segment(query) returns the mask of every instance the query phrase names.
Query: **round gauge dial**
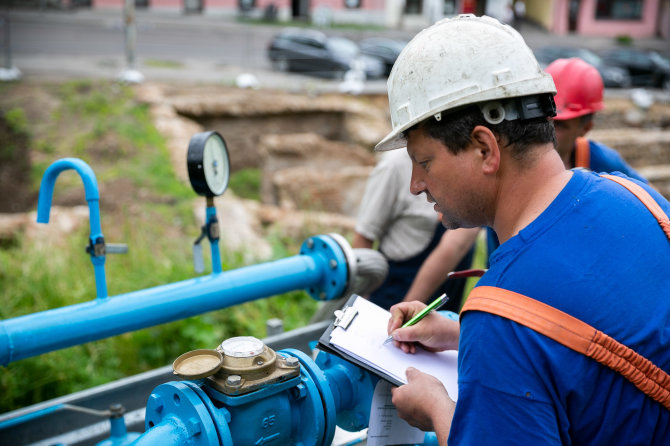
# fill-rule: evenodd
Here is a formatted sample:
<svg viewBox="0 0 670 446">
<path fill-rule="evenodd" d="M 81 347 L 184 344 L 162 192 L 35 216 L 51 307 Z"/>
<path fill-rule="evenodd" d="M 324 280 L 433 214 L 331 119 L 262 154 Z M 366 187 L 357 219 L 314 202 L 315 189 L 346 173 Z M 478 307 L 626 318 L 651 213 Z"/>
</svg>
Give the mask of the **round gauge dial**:
<svg viewBox="0 0 670 446">
<path fill-rule="evenodd" d="M 248 336 L 242 336 L 238 337 L 233 337 L 222 342 L 221 347 L 222 350 L 225 355 L 233 357 L 252 357 L 261 354 L 265 348 L 265 344 L 260 340 L 254 337 Z"/>
<path fill-rule="evenodd" d="M 230 175 L 230 163 L 226 144 L 223 138 L 218 132 L 211 131 L 196 134 L 190 139 L 187 156 L 187 164 L 190 182 L 193 188 L 198 194 L 210 197 L 221 195 L 227 188 Z"/>
</svg>

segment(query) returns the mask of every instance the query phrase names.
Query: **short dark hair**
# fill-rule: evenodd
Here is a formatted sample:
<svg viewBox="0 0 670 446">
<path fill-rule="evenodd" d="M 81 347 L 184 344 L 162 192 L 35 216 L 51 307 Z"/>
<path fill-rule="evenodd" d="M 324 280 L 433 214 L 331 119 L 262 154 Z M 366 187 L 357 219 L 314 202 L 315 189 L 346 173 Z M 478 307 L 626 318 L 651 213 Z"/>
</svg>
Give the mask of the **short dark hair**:
<svg viewBox="0 0 670 446">
<path fill-rule="evenodd" d="M 505 143 L 511 146 L 512 156 L 518 160 L 523 159 L 531 146 L 538 144 L 552 143 L 555 148 L 557 144 L 554 126 L 548 117 L 541 117 L 524 120 L 519 119 L 510 121 L 505 120 L 498 124 L 491 124 L 486 121 L 480 109 L 476 104 L 443 115 L 440 122 L 433 118 L 426 119 L 405 131 L 405 136 L 413 130 L 421 128 L 431 137 L 441 141 L 454 155 L 462 151 L 470 144 L 472 130 L 479 125 L 487 127 L 503 139 Z"/>
</svg>

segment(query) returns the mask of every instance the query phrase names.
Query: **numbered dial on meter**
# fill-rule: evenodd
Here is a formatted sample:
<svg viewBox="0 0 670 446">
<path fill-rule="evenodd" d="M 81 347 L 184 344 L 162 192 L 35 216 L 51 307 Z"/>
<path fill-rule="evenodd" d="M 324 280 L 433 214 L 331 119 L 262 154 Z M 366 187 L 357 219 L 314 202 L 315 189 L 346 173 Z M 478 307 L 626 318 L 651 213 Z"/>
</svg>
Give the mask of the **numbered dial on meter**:
<svg viewBox="0 0 670 446">
<path fill-rule="evenodd" d="M 196 193 L 209 197 L 220 195 L 225 191 L 228 185 L 230 174 L 230 165 L 227 147 L 223 138 L 218 132 L 212 131 L 194 134 L 189 143 L 187 155 L 187 165 L 189 177 L 192 186 Z"/>
<path fill-rule="evenodd" d="M 262 353 L 265 349 L 265 344 L 260 340 L 254 337 L 248 336 L 241 336 L 228 339 L 223 342 L 220 347 L 224 354 L 228 356 L 240 358 L 247 357 L 253 357 Z"/>
</svg>

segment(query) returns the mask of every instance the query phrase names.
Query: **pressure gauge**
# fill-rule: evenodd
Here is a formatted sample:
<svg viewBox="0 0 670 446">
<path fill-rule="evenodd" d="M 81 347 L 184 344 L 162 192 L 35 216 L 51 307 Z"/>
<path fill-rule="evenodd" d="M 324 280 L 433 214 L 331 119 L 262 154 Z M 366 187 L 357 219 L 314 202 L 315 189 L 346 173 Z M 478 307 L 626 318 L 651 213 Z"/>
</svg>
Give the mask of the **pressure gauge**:
<svg viewBox="0 0 670 446">
<path fill-rule="evenodd" d="M 194 134 L 190 140 L 187 155 L 187 165 L 190 182 L 195 192 L 201 195 L 209 197 L 221 195 L 226 189 L 228 185 L 230 174 L 230 165 L 227 147 L 223 138 L 217 131 L 211 131 Z"/>
<path fill-rule="evenodd" d="M 265 344 L 260 340 L 251 336 L 241 336 L 230 338 L 222 342 L 221 349 L 226 356 L 241 358 L 244 357 L 254 357 L 264 352 Z"/>
</svg>

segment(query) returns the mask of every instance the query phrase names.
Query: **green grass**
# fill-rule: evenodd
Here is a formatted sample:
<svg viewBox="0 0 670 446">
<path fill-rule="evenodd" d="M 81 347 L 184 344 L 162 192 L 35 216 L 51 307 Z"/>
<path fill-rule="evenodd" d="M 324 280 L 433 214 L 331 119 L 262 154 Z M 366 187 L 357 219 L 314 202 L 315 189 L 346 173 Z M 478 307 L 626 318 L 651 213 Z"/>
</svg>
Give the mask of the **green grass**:
<svg viewBox="0 0 670 446">
<path fill-rule="evenodd" d="M 231 174 L 229 185 L 230 188 L 238 197 L 248 199 L 260 201 L 260 193 L 262 174 L 261 170 L 256 168 L 246 168 Z"/>
<path fill-rule="evenodd" d="M 17 134 L 28 134 L 28 121 L 25 113 L 23 109 L 19 108 L 12 108 L 4 113 L 4 118 L 8 125 L 11 131 Z"/>
<path fill-rule="evenodd" d="M 177 179 L 171 165 L 166 143 L 151 122 L 148 108 L 134 100 L 132 89 L 115 83 L 80 81 L 53 86 L 51 92 L 61 103 L 46 126 L 32 127 L 26 112 L 20 108 L 11 110 L 17 131 L 34 127 L 30 135 L 33 161 L 29 187 L 37 190 L 43 172 L 52 162 L 64 157 L 80 157 L 94 169 L 100 188 L 102 229 L 108 243 L 127 243 L 130 251 L 124 255 L 108 255 L 106 262 L 107 293 L 112 296 L 193 278 L 192 244 L 200 230 L 193 212 L 193 200 L 199 200 L 188 186 Z M 169 364 L 183 352 L 199 348 L 213 348 L 226 338 L 240 335 L 265 336 L 265 320 L 281 317 L 287 330 L 305 325 L 318 305 L 304 291 L 295 292 L 247 303 L 14 362 L 0 369 L 0 413 Z M 0 318 L 5 319 L 96 299 L 96 289 L 90 257 L 83 252 L 89 236 L 88 221 L 68 235 L 48 239 L 18 234 L 13 242 L 0 244 L 0 287 L 3 297 Z M 59 176 L 54 193 L 54 201 L 65 196 L 81 196 L 81 204 L 85 205 L 82 182 L 75 173 L 65 172 Z M 254 197 L 253 190 L 260 181 L 260 172 L 239 172 L 230 182 L 240 196 Z M 296 241 L 270 237 L 276 259 L 297 254 Z M 223 270 L 244 267 L 242 253 L 222 252 Z M 13 86 L 4 86 L 2 92 L 9 91 Z M 210 251 L 205 241 L 205 254 Z"/>
</svg>

